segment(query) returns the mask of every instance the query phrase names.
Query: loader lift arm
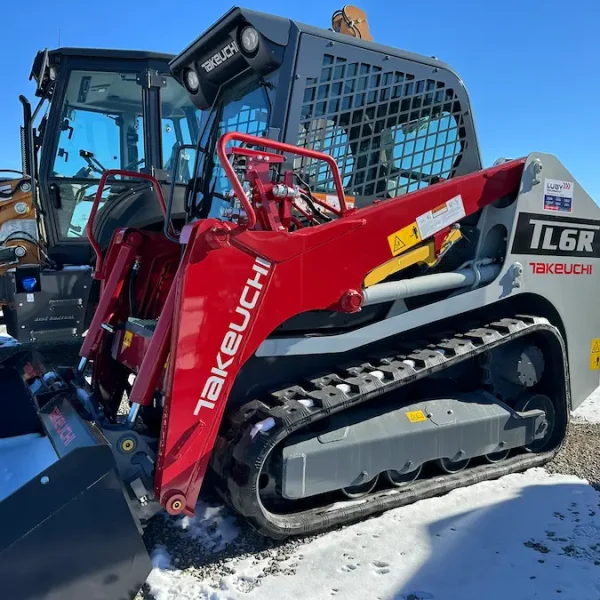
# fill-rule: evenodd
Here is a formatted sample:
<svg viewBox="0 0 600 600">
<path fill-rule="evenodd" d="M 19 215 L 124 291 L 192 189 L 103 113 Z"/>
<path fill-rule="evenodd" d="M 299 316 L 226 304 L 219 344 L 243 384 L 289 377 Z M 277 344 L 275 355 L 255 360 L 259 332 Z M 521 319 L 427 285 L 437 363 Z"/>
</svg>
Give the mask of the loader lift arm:
<svg viewBox="0 0 600 600">
<path fill-rule="evenodd" d="M 390 259 L 389 235 L 415 224 L 417 217 L 458 197 L 467 217 L 498 200 L 516 193 L 522 175 L 524 159 L 512 161 L 457 180 L 443 183 L 358 210 L 346 208 L 344 192 L 336 165 L 329 155 L 249 135 L 228 132 L 219 139 L 217 154 L 247 213 L 237 224 L 208 219 L 186 225 L 180 236 L 185 248 L 169 297 L 160 318 L 159 324 L 137 371 L 150 376 L 135 380 L 130 399 L 140 406 L 149 406 L 158 386 L 164 394 L 164 417 L 155 480 L 155 495 L 171 514 L 192 514 L 217 435 L 233 381 L 257 348 L 280 324 L 299 314 L 321 309 L 350 313 L 359 311 L 364 300 L 365 282 L 369 274 Z M 299 227 L 290 219 L 284 228 L 282 217 L 295 208 L 295 188 L 272 181 L 272 167 L 282 155 L 268 150 L 284 153 L 286 160 L 297 155 L 323 160 L 333 170 L 340 210 L 323 201 L 337 218 L 325 224 Z M 113 299 L 104 311 L 99 310 L 82 349 L 82 356 L 93 359 L 111 329 L 118 329 L 124 314 L 115 309 L 120 290 L 111 288 L 104 297 Z M 105 269 L 121 282 L 139 251 L 128 253 L 124 263 L 113 262 L 128 246 L 126 234 L 116 233 Z M 317 288 L 290 297 L 285 291 L 292 288 L 300 271 L 317 272 L 325 263 L 333 274 Z M 454 228 L 451 223 L 430 236 L 437 255 Z M 231 274 L 220 284 L 221 294 L 215 296 L 204 282 L 214 281 L 225 268 Z M 347 247 L 369 247 L 350 265 L 344 265 Z M 157 357 L 168 355 L 168 365 L 162 382 Z M 119 348 L 124 340 L 122 331 L 117 331 L 113 348 Z M 244 191 L 239 180 L 251 180 L 251 192 Z M 277 179 L 290 182 L 290 173 L 282 172 Z M 236 141 L 244 143 L 245 148 L 225 146 Z M 170 317 L 175 297 L 180 308 Z M 236 169 L 236 158 L 242 158 L 242 172 Z M 200 316 L 195 308 L 200 303 L 204 308 Z M 195 365 L 192 371 L 177 365 Z M 250 145 L 262 150 L 249 150 Z"/>
<path fill-rule="evenodd" d="M 242 366 L 277 326 L 297 314 L 320 309 L 353 312 L 360 308 L 364 280 L 367 274 L 390 258 L 389 235 L 414 223 L 418 216 L 460 196 L 467 216 L 502 198 L 516 193 L 525 161 L 517 160 L 463 178 L 459 181 L 441 183 L 424 190 L 355 211 L 340 211 L 340 218 L 331 223 L 293 231 L 254 231 L 242 223 L 231 230 L 229 225 L 210 219 L 188 226 L 186 251 L 180 267 L 177 294 L 181 301 L 181 309 L 175 316 L 165 404 L 166 421 L 161 436 L 161 452 L 157 464 L 156 495 L 169 512 L 192 514 L 233 381 Z M 222 150 L 228 141 L 238 140 L 261 147 L 283 151 L 286 155 L 317 156 L 331 165 L 329 156 L 261 138 L 238 134 L 228 134 L 219 140 L 220 154 L 234 190 L 240 185 Z M 291 296 L 284 291 L 294 288 L 298 271 L 318 272 L 326 263 L 331 275 L 318 288 Z M 263 181 L 249 194 L 255 201 L 249 212 L 268 210 L 269 203 L 281 203 L 273 194 L 273 184 Z M 249 307 L 243 335 L 228 334 L 228 324 L 245 307 L 237 302 L 245 302 Z M 231 275 L 220 284 L 221 293 L 217 298 L 199 282 L 213 281 L 226 268 Z M 344 263 L 348 247 L 370 248 L 349 265 Z M 451 227 L 445 227 L 433 236 L 439 249 Z M 194 370 L 178 369 L 177 364 L 194 364 Z M 199 303 L 205 307 L 200 318 L 194 308 Z M 344 199 L 343 188 L 337 187 L 337 197 Z M 249 215 L 249 222 L 261 221 Z M 230 347 L 223 340 L 233 340 Z"/>
</svg>

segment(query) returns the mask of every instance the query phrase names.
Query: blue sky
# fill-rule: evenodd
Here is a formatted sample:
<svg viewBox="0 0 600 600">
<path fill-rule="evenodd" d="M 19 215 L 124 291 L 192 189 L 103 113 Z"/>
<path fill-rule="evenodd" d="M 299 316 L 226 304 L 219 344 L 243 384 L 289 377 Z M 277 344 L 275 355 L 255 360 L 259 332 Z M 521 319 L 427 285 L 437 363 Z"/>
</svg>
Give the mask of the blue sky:
<svg viewBox="0 0 600 600">
<path fill-rule="evenodd" d="M 426 55 L 434 55 L 452 66 L 463 79 L 471 98 L 484 164 L 489 165 L 500 156 L 517 157 L 536 150 L 555 154 L 596 201 L 600 204 L 600 103 L 600 35 L 597 30 L 600 19 L 600 3 L 596 0 L 506 0 L 492 3 L 481 0 L 411 2 L 383 0 L 365 0 L 355 2 L 368 13 L 371 31 L 376 41 Z M 20 93 L 33 97 L 33 87 L 27 78 L 37 49 L 56 47 L 60 28 L 61 45 L 145 49 L 177 53 L 232 6 L 229 1 L 213 0 L 209 2 L 182 0 L 175 2 L 104 0 L 100 3 L 60 0 L 49 13 L 49 0 L 30 0 L 20 3 L 9 3 L 2 11 L 3 22 L 13 24 L 3 28 L 0 46 L 4 60 L 0 106 L 0 168 L 14 168 L 20 165 L 18 129 L 21 120 Z M 308 0 L 283 2 L 247 0 L 243 6 L 294 18 L 318 26 L 329 27 L 331 14 L 344 4 L 335 0 Z"/>
</svg>

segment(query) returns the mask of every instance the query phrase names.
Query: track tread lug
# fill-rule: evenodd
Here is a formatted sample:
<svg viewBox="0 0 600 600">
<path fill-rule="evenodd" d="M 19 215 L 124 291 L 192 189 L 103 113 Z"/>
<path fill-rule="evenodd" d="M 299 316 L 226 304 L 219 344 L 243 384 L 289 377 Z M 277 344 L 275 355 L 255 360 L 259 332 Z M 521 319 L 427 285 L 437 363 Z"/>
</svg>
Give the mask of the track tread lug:
<svg viewBox="0 0 600 600">
<path fill-rule="evenodd" d="M 344 392 L 335 387 L 332 389 L 318 389 L 310 393 L 308 396 L 316 402 L 318 401 L 322 402 L 330 408 L 333 408 L 347 401 L 348 397 Z"/>
<path fill-rule="evenodd" d="M 377 377 L 366 374 L 361 376 L 348 379 L 346 383 L 354 390 L 356 390 L 357 393 L 364 394 L 368 393 L 378 388 L 384 387 L 384 384 Z"/>
<path fill-rule="evenodd" d="M 428 350 L 420 350 L 409 355 L 409 359 L 415 361 L 417 365 L 421 368 L 425 368 L 431 365 L 436 364 L 441 364 L 445 360 L 443 356 L 440 352 Z"/>
<path fill-rule="evenodd" d="M 288 388 L 285 388 L 272 393 L 271 396 L 282 402 L 290 399 L 303 398 L 307 396 L 307 392 L 303 387 L 298 385 L 295 385 Z"/>
<path fill-rule="evenodd" d="M 344 382 L 344 378 L 337 373 L 330 373 L 321 376 L 317 378 L 308 380 L 312 385 L 316 389 L 323 389 L 332 385 L 336 385 Z"/>
<path fill-rule="evenodd" d="M 475 347 L 471 341 L 463 339 L 454 339 L 444 343 L 440 343 L 439 346 L 445 350 L 449 350 L 453 352 L 455 356 L 460 356 L 475 350 Z"/>
</svg>

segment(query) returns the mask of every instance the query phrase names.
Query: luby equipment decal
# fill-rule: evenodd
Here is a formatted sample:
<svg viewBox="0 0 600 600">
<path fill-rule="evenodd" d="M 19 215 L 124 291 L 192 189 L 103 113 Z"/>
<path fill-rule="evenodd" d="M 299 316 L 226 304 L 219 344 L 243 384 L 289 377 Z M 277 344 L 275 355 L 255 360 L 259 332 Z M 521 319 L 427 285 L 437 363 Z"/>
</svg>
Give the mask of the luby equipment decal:
<svg viewBox="0 0 600 600">
<path fill-rule="evenodd" d="M 558 212 L 572 212 L 574 196 L 574 186 L 573 182 L 550 179 L 545 179 L 544 184 L 544 210 Z"/>
<path fill-rule="evenodd" d="M 600 225 L 598 221 L 551 215 L 544 215 L 529 213 L 520 213 L 518 220 L 517 227 L 512 247 L 512 254 L 547 256 L 557 256 L 591 258 L 600 258 Z"/>
</svg>

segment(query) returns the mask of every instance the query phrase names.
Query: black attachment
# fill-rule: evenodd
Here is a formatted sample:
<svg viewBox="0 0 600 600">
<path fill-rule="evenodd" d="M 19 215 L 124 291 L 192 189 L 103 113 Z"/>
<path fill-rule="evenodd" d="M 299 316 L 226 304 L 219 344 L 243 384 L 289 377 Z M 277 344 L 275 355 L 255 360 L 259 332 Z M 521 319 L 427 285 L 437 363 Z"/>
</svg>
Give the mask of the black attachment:
<svg viewBox="0 0 600 600">
<path fill-rule="evenodd" d="M 99 430 L 80 417 L 64 381 L 43 366 L 34 353 L 22 351 L 2 363 L 0 370 L 3 388 L 2 402 L 10 405 L 0 438 L 0 465 L 11 476 L 0 479 L 0 577 L 3 598 L 14 600 L 78 600 L 86 598 L 98 600 L 133 599 L 151 571 L 151 563 L 136 522 L 131 513 L 110 447 Z M 13 414 L 22 415 L 15 421 Z"/>
</svg>

